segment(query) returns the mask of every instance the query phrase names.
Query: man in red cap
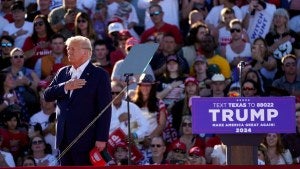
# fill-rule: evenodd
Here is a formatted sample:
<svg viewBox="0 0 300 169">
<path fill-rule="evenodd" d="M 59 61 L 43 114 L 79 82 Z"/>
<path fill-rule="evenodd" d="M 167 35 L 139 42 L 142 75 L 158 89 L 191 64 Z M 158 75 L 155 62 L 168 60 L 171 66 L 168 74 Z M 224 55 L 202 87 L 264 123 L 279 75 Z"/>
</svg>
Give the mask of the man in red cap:
<svg viewBox="0 0 300 169">
<path fill-rule="evenodd" d="M 202 151 L 201 150 L 199 147 L 193 147 L 189 150 L 188 163 L 188 164 L 192 164 L 194 165 L 199 164 L 197 165 L 202 164 L 202 165 L 206 164 L 206 161 L 204 157 L 204 152 Z"/>
</svg>

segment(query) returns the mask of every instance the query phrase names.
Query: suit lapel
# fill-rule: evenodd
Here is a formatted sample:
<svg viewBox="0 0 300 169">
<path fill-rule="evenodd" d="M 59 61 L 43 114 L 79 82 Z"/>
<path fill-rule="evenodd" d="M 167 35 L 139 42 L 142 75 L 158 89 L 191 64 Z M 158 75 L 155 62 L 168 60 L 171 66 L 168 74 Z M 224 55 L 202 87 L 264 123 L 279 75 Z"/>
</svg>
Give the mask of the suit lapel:
<svg viewBox="0 0 300 169">
<path fill-rule="evenodd" d="M 84 70 L 80 77 L 80 79 L 85 79 L 87 81 L 86 86 L 89 80 L 89 76 L 91 75 L 91 71 L 93 66 L 90 61 L 89 63 L 85 69 Z M 84 86 L 83 88 L 79 89 L 73 91 L 70 99 L 73 100 L 80 92 L 81 91 L 86 87 Z"/>
</svg>

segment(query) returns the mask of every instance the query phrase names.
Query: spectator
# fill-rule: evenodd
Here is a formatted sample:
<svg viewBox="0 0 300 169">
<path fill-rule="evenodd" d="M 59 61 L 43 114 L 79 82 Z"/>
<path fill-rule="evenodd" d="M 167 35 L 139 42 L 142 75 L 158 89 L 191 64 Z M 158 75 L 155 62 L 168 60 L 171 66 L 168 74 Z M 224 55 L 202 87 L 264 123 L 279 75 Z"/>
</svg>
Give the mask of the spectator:
<svg viewBox="0 0 300 169">
<path fill-rule="evenodd" d="M 51 54 L 50 54 L 39 59 L 37 61 L 34 68 L 35 71 L 40 78 L 45 80 L 47 81 L 51 81 L 57 71 L 62 67 L 70 64 L 67 55 L 65 51 L 65 43 L 64 45 L 65 40 L 64 36 L 60 34 L 53 34 L 55 35 L 51 36 L 50 40 L 51 50 L 52 48 Z"/>
<path fill-rule="evenodd" d="M 51 37 L 54 33 L 50 25 L 47 20 L 46 16 L 42 15 L 38 15 L 34 18 L 34 22 L 33 34 L 29 37 L 27 37 L 22 48 L 22 51 L 23 49 L 26 60 L 26 66 L 29 68 L 33 69 L 35 64 L 38 59 L 50 54 L 51 54 L 51 47 L 49 42 Z"/>
<path fill-rule="evenodd" d="M 187 163 L 193 165 L 205 165 L 206 163 L 206 161 L 204 157 L 204 151 L 202 150 L 198 147 L 193 147 L 189 150 L 188 159 Z"/>
<path fill-rule="evenodd" d="M 193 10 L 189 12 L 188 19 L 188 23 L 189 25 L 188 29 L 190 29 L 191 25 L 192 25 L 197 22 L 199 21 L 200 22 L 204 23 L 205 16 L 204 15 L 206 14 L 202 14 L 204 13 L 197 10 Z"/>
<path fill-rule="evenodd" d="M 22 166 L 25 167 L 33 166 L 37 166 L 33 157 L 31 156 L 25 156 L 23 159 Z"/>
<path fill-rule="evenodd" d="M 77 0 L 63 0 L 63 5 L 52 10 L 51 11 L 48 16 L 48 20 L 54 32 L 62 34 L 66 39 L 74 35 L 74 24 L 75 18 L 78 12 L 80 12 L 76 5 Z"/>
<path fill-rule="evenodd" d="M 149 154 L 146 154 L 148 149 L 150 145 L 150 142 L 152 138 L 157 136 L 161 136 L 166 126 L 166 121 L 167 113 L 165 105 L 162 100 L 158 99 L 156 96 L 156 84 L 152 76 L 148 74 L 143 74 L 140 78 L 138 82 L 138 86 L 135 92 L 135 94 L 133 98 L 133 102 L 141 108 L 143 116 L 145 116 L 150 125 L 149 126 L 146 136 L 142 143 L 144 148 L 142 148 L 142 152 L 143 152 L 147 155 L 144 155 L 145 159 L 149 158 Z"/>
<path fill-rule="evenodd" d="M 148 164 L 153 165 L 168 164 L 168 162 L 165 157 L 166 147 L 164 140 L 161 136 L 156 136 L 158 137 L 153 137 L 151 141 L 150 149 L 151 149 L 152 156 L 146 164 L 146 165 Z"/>
<path fill-rule="evenodd" d="M 220 71 L 224 76 L 225 78 L 229 78 L 231 77 L 231 73 L 230 66 L 227 60 L 223 57 L 215 53 L 217 46 L 215 42 L 214 38 L 212 35 L 206 34 L 199 40 L 200 44 L 201 50 L 206 59 L 209 66 L 213 64 L 217 65 L 218 68 L 219 66 Z"/>
<path fill-rule="evenodd" d="M 260 96 L 267 96 L 267 94 L 265 92 L 264 86 L 261 76 L 258 72 L 258 71 L 251 69 L 249 69 L 245 74 L 245 75 L 244 79 L 247 80 L 249 79 L 255 81 L 253 82 L 257 83 L 258 88 L 257 89 L 257 94 L 260 94 Z"/>
<path fill-rule="evenodd" d="M 245 28 L 246 28 L 250 43 L 254 43 L 252 42 L 257 38 L 261 37 L 265 38 L 266 35 L 269 31 L 273 16 L 276 9 L 275 5 L 268 3 L 265 2 L 265 0 L 251 0 L 248 5 L 246 5 L 241 8 L 243 15 L 243 24 Z M 262 20 L 265 22 L 258 22 L 258 20 Z"/>
<path fill-rule="evenodd" d="M 101 67 L 106 70 L 109 74 L 111 76 L 113 70 L 113 66 L 110 61 L 109 59 L 109 55 L 110 53 L 108 45 L 106 41 L 102 40 L 96 40 L 94 44 L 94 56 L 93 63 L 97 66 Z"/>
<path fill-rule="evenodd" d="M 224 50 L 222 51 L 222 55 L 226 58 L 229 63 L 231 67 L 232 73 L 231 77 L 233 78 L 233 81 L 238 81 L 239 77 L 238 64 L 243 61 L 246 62 L 251 61 L 252 57 L 251 56 L 251 44 L 243 40 L 243 31 L 242 24 L 239 20 L 235 19 L 231 21 L 229 25 L 231 34 L 231 42 L 225 46 Z"/>
<path fill-rule="evenodd" d="M 281 60 L 282 60 L 282 68 L 284 72 L 284 75 L 280 78 L 274 81 L 273 82 L 272 86 L 276 88 L 282 89 L 288 91 L 290 94 L 291 95 L 299 96 L 300 94 L 300 80 L 298 75 L 297 77 L 296 61 L 296 57 L 295 55 L 287 54 L 289 55 L 285 55 Z"/>
<path fill-rule="evenodd" d="M 122 141 L 121 141 L 117 143 L 114 148 L 114 154 L 113 152 L 114 162 L 118 165 L 128 165 L 128 148 L 126 143 Z"/>
<path fill-rule="evenodd" d="M 288 25 L 289 23 L 289 16 L 288 12 L 284 9 L 280 8 L 275 11 L 273 19 L 271 26 L 270 31 L 266 36 L 266 40 L 270 51 L 277 62 L 277 78 L 283 75 L 283 70 L 280 63 L 282 58 L 283 57 L 288 54 L 295 54 L 296 56 L 300 56 L 300 36 L 292 30 L 290 30 Z"/>
<path fill-rule="evenodd" d="M 211 93 L 212 92 L 210 97 L 225 97 L 227 96 L 227 92 L 226 91 L 227 85 L 229 85 L 231 81 L 230 79 L 224 79 L 226 78 L 222 75 L 224 74 L 216 74 L 212 76 L 213 77 L 205 82 L 209 85 L 210 85 L 211 91 L 212 89 Z"/>
<path fill-rule="evenodd" d="M 38 0 L 36 1 L 37 5 L 37 9 L 39 10 L 33 11 L 27 11 L 27 15 L 26 20 L 30 22 L 33 22 L 34 18 L 38 15 L 43 15 L 47 18 L 48 18 L 48 14 L 49 14 L 51 10 L 50 11 L 51 1 L 53 0 Z"/>
<path fill-rule="evenodd" d="M 175 102 L 174 106 L 172 107 L 170 112 L 172 115 L 172 126 L 177 132 L 179 135 L 180 127 L 180 126 L 182 122 L 182 117 L 186 115 L 191 115 L 191 111 L 189 102 L 191 97 L 200 95 L 199 94 L 199 84 L 197 80 L 193 77 L 188 77 L 185 79 L 184 86 L 185 84 L 184 93 L 184 98 L 180 100 Z"/>
<path fill-rule="evenodd" d="M 224 24 L 224 26 L 220 27 L 217 32 L 216 37 L 216 39 L 218 39 L 219 48 L 222 50 L 224 50 L 225 46 L 231 42 L 232 36 L 231 38 L 230 28 L 230 24 L 231 20 L 236 19 L 234 11 L 232 8 L 223 8 L 221 11 L 221 19 Z"/>
<path fill-rule="evenodd" d="M 115 0 L 116 3 L 118 3 L 118 7 L 115 13 L 114 12 L 114 17 L 119 18 L 122 20 L 122 24 L 124 25 L 124 28 L 128 30 L 132 36 L 138 39 L 139 39 L 139 37 L 138 35 L 133 28 L 135 28 L 133 27 L 139 23 L 138 18 L 136 10 L 134 6 L 130 3 L 125 0 Z"/>
<path fill-rule="evenodd" d="M 90 39 L 93 46 L 94 43 L 98 38 L 93 27 L 93 23 L 88 14 L 84 12 L 80 12 L 76 15 L 74 23 L 75 25 L 75 35 L 80 35 L 86 37 Z"/>
<path fill-rule="evenodd" d="M 4 69 L 6 71 L 12 74 L 13 77 L 16 83 L 16 90 L 18 97 L 18 104 L 21 108 L 22 113 L 20 119 L 21 117 L 21 121 L 22 125 L 24 125 L 28 124 L 31 114 L 36 112 L 39 108 L 38 105 L 38 101 L 36 95 L 36 87 L 40 80 L 37 75 L 34 71 L 28 68 L 24 67 L 24 54 L 21 48 L 14 48 L 11 52 L 11 66 Z"/>
<path fill-rule="evenodd" d="M 205 24 L 201 22 L 197 22 L 193 24 L 192 24 L 187 37 L 186 42 L 187 46 L 185 46 L 182 48 L 183 56 L 187 61 L 190 68 L 191 68 L 194 61 L 197 55 L 203 54 L 201 47 L 200 41 L 204 36 L 205 35 L 210 33 L 209 29 L 206 24 Z"/>
<path fill-rule="evenodd" d="M 187 0 L 183 0 L 181 6 L 181 12 L 180 27 L 182 31 L 186 34 L 188 32 L 189 28 L 188 24 L 189 25 L 191 25 L 195 20 L 203 22 L 209 11 L 209 5 L 207 1 L 205 0 L 195 0 L 191 1 Z"/>
<path fill-rule="evenodd" d="M 130 38 L 132 37 L 128 30 L 120 30 L 122 31 L 118 31 L 117 34 L 115 41 L 116 46 L 116 49 L 110 53 L 110 61 L 112 65 L 115 65 L 116 62 L 125 58 L 126 56 L 126 41 Z M 134 39 L 136 39 L 135 37 Z"/>
<path fill-rule="evenodd" d="M 263 143 L 267 148 L 267 155 L 270 160 L 270 164 L 272 165 L 291 164 L 293 163 L 293 160 L 290 152 L 288 149 L 284 149 L 284 147 L 283 147 L 280 134 L 272 133 L 268 133 L 265 138 L 264 137 Z"/>
<path fill-rule="evenodd" d="M 3 29 L 5 25 L 9 24 L 9 23 L 4 17 L 0 15 L 0 35 L 4 34 L 3 33 Z"/>
<path fill-rule="evenodd" d="M 208 66 L 206 58 L 202 55 L 198 55 L 195 60 L 192 67 L 191 72 L 191 73 L 195 78 L 198 82 L 198 86 L 199 90 L 198 94 L 201 96 L 206 96 L 210 95 L 210 89 L 206 86 L 205 81 L 209 78 L 208 75 L 207 70 L 208 72 Z"/>
<path fill-rule="evenodd" d="M 126 84 L 125 79 L 124 72 L 120 72 L 120 69 L 123 64 L 124 60 L 122 59 L 123 60 L 119 60 L 114 66 L 113 71 L 111 76 L 111 80 L 118 81 L 122 82 L 125 87 Z M 126 48 L 126 53 L 128 54 L 131 48 L 135 45 L 139 44 L 139 41 L 133 37 L 132 37 L 126 40 L 125 50 Z M 129 77 L 129 89 L 132 90 L 136 89 L 137 85 L 136 84 L 136 79 L 139 79 L 141 75 L 142 74 L 136 74 L 133 76 Z M 146 66 L 144 72 L 152 76 L 152 79 L 155 79 L 155 77 L 152 70 L 150 65 L 144 65 L 142 66 Z"/>
<path fill-rule="evenodd" d="M 272 83 L 275 77 L 275 75 L 277 71 L 277 64 L 275 58 L 271 55 L 270 55 L 268 51 L 268 47 L 266 42 L 265 39 L 261 38 L 258 38 L 254 40 L 252 47 L 252 60 L 251 64 L 254 70 L 258 71 L 263 81 L 263 86 L 261 86 L 265 89 L 266 95 L 269 95 L 270 91 L 270 89 L 269 89 L 272 85 Z"/>
<path fill-rule="evenodd" d="M 175 55 L 178 49 L 179 44 L 176 44 L 175 39 L 175 37 L 171 34 L 164 34 L 160 42 L 160 48 L 154 55 L 150 63 L 152 69 L 153 69 L 156 79 L 159 79 L 164 73 L 166 69 L 166 65 L 167 57 L 170 55 Z M 181 67 L 184 74 L 188 74 L 189 72 L 189 67 L 187 62 L 180 52 L 178 52 L 177 55 L 179 62 L 180 67 Z"/>
<path fill-rule="evenodd" d="M 168 154 L 167 159 L 168 160 L 170 164 L 186 164 L 187 160 L 186 149 L 186 145 L 182 142 L 178 141 L 180 140 L 175 140 L 177 141 L 172 142 L 171 146 L 171 150 Z"/>
<path fill-rule="evenodd" d="M 179 12 L 178 14 L 179 8 L 179 2 L 171 0 L 162 0 L 164 1 L 158 0 L 153 0 L 155 1 L 149 0 L 138 0 L 137 5 L 138 3 L 138 7 L 142 9 L 146 9 L 145 17 L 144 21 L 145 29 L 146 30 L 152 27 L 155 23 L 152 19 L 151 13 L 150 9 L 149 11 L 146 10 L 151 8 L 152 5 L 157 5 L 161 6 L 161 10 L 164 11 L 163 18 L 164 21 L 177 27 L 178 29 L 179 27 Z"/>
<path fill-rule="evenodd" d="M 250 79 L 246 79 L 242 84 L 242 94 L 244 97 L 248 97 L 261 96 L 261 93 L 258 91 L 261 91 L 258 85 L 258 83 L 253 80 Z"/>
<path fill-rule="evenodd" d="M 55 111 L 55 102 L 47 102 L 45 101 L 43 93 L 46 88 L 49 84 L 49 82 L 40 81 L 39 86 L 38 85 L 40 103 L 41 107 L 41 111 L 38 112 L 31 116 L 30 121 L 30 125 L 33 126 L 37 124 L 40 124 L 42 128 L 42 133 L 43 135 L 47 135 L 50 131 L 50 127 L 48 122 L 49 120 L 50 115 L 54 113 Z"/>
<path fill-rule="evenodd" d="M 7 108 L 11 108 L 17 105 L 17 95 L 15 91 L 14 92 L 15 86 L 15 81 L 12 76 L 12 74 L 4 71 L 3 70 L 0 74 L 0 97 L 1 102 L 0 110 L 2 120 L 3 118 L 3 112 L 1 112 Z"/>
<path fill-rule="evenodd" d="M 258 147 L 258 155 L 257 153 L 258 159 L 258 165 L 270 165 L 270 161 L 267 154 L 267 149 L 265 145 L 264 144 L 260 144 Z"/>
<path fill-rule="evenodd" d="M 51 148 L 50 148 L 45 141 L 43 136 L 36 136 L 31 139 L 29 149 L 30 147 L 29 154 L 30 155 L 32 155 L 34 159 L 37 166 L 56 166 L 58 165 L 57 160 L 55 156 L 51 155 Z"/>
<path fill-rule="evenodd" d="M 113 81 L 114 82 L 111 82 L 113 104 L 112 105 L 112 113 L 110 129 L 110 133 L 111 133 L 118 128 L 120 128 L 124 133 L 128 135 L 128 109 L 129 107 L 130 117 L 130 122 L 131 134 L 132 134 L 131 138 L 137 141 L 140 140 L 144 140 L 144 137 L 148 135 L 147 131 L 149 127 L 149 123 L 146 119 L 146 117 L 142 115 L 141 109 L 136 105 L 135 104 L 130 102 L 128 106 L 127 103 L 124 99 L 125 94 L 123 90 L 124 86 L 119 82 Z"/>
<path fill-rule="evenodd" d="M 10 64 L 10 53 L 11 51 L 14 47 L 14 39 L 10 36 L 4 35 L 6 36 L 1 36 L 0 40 L 1 44 L 0 50 L 1 55 L 0 60 L 0 70 L 1 70 L 9 66 L 10 66 L 11 62 Z"/>
<path fill-rule="evenodd" d="M 186 150 L 184 151 L 188 152 L 191 148 L 196 146 L 196 147 L 200 148 L 200 151 L 204 152 L 205 148 L 205 144 L 204 140 L 201 140 L 199 136 L 195 134 L 192 133 L 192 115 L 184 115 L 186 116 L 182 116 L 182 118 L 180 126 L 180 136 L 178 140 L 186 145 Z"/>
<path fill-rule="evenodd" d="M 11 23 L 7 25 L 3 28 L 3 35 L 8 35 L 12 37 L 15 41 L 15 46 L 21 48 L 22 48 L 27 37 L 29 37 L 33 32 L 33 25 L 31 22 L 25 21 L 25 9 L 24 5 L 22 1 L 17 1 L 12 4 L 11 9 L 13 16 L 14 22 Z"/>
<path fill-rule="evenodd" d="M 166 66 L 166 70 L 164 73 L 163 77 L 159 79 L 160 83 L 157 90 L 157 97 L 163 100 L 168 108 L 170 111 L 175 102 L 180 100 L 183 98 L 184 84 L 185 77 L 182 72 L 181 68 L 179 65 L 179 60 L 177 56 L 175 55 L 171 55 L 167 57 Z"/>
<path fill-rule="evenodd" d="M 237 6 L 235 4 L 235 0 L 223 0 L 218 2 L 220 2 L 220 5 L 217 5 L 212 8 L 209 12 L 206 18 L 205 19 L 205 23 L 210 27 L 213 29 L 217 29 L 217 30 L 223 26 L 224 26 L 224 24 L 221 20 L 221 11 L 224 7 L 228 8 L 232 8 L 234 11 L 235 15 L 237 19 L 242 20 L 242 13 L 241 9 Z"/>
<path fill-rule="evenodd" d="M 21 130 L 19 127 L 20 123 L 19 114 L 19 110 L 15 110 L 9 109 L 8 110 L 4 112 L 4 116 L 3 119 L 5 127 L 6 128 L 0 129 L 0 132 L 3 138 L 3 141 L 1 146 L 3 150 L 10 152 L 13 156 L 16 163 L 21 160 L 22 154 L 23 156 L 23 151 L 25 151 L 28 145 L 29 141 L 28 137 L 26 132 Z"/>
<path fill-rule="evenodd" d="M 282 142 L 284 146 L 284 148 L 289 150 L 291 152 L 293 160 L 293 163 L 298 164 L 300 163 L 300 110 L 299 107 L 296 111 L 295 115 L 296 117 L 296 133 L 286 134 L 283 137 Z"/>
<path fill-rule="evenodd" d="M 181 44 L 182 42 L 182 36 L 179 29 L 175 26 L 165 22 L 163 18 L 164 12 L 161 6 L 157 4 L 156 4 L 149 6 L 149 12 L 151 19 L 154 24 L 154 26 L 150 28 L 145 30 L 141 35 L 141 43 L 144 43 L 148 41 L 149 40 L 153 40 L 157 37 L 154 36 L 159 32 L 168 33 L 174 34 L 173 35 L 177 44 Z M 171 17 L 176 17 L 175 15 Z"/>
<path fill-rule="evenodd" d="M 13 15 L 11 9 L 12 4 L 13 6 L 14 1 L 10 0 L 6 0 L 2 2 L 1 3 L 1 16 L 2 16 L 10 23 L 12 23 L 14 20 Z"/>
<path fill-rule="evenodd" d="M 13 157 L 11 153 L 0 150 L 0 167 L 16 167 L 15 164 Z M 3 137 L 1 133 L 0 134 L 0 148 L 1 146 L 3 141 Z"/>
</svg>

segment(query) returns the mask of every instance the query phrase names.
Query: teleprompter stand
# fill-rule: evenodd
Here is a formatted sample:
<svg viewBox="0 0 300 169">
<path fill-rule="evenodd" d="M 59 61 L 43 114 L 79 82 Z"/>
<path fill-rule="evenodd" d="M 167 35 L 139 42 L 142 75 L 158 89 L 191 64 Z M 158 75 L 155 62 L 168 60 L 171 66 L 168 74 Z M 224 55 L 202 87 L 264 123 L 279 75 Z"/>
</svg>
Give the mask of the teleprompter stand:
<svg viewBox="0 0 300 169">
<path fill-rule="evenodd" d="M 131 162 L 131 142 L 132 140 L 130 116 L 129 97 L 129 88 L 128 90 L 129 82 L 129 78 L 132 76 L 137 75 L 141 75 L 146 69 L 159 45 L 155 43 L 148 43 L 146 44 L 141 44 L 133 46 L 130 51 L 126 58 L 124 60 L 121 66 L 119 71 L 121 75 L 125 76 L 126 85 L 127 96 L 126 98 L 127 102 L 127 106 L 128 122 L 127 120 L 128 128 L 128 163 L 130 166 Z"/>
</svg>

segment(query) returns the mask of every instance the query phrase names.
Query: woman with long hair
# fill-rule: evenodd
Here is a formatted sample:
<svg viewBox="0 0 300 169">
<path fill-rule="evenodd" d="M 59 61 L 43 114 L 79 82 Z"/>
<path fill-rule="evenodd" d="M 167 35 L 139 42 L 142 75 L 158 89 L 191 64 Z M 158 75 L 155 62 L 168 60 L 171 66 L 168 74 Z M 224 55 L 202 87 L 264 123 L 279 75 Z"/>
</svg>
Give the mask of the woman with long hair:
<svg viewBox="0 0 300 169">
<path fill-rule="evenodd" d="M 270 164 L 273 165 L 288 164 L 292 164 L 293 162 L 291 154 L 289 150 L 284 148 L 282 143 L 280 134 L 272 133 L 268 133 L 265 138 L 264 137 L 263 143 L 267 148 L 267 155 L 270 161 Z"/>
<path fill-rule="evenodd" d="M 182 117 L 185 115 L 191 115 L 190 103 L 190 98 L 193 96 L 198 96 L 199 94 L 199 84 L 195 77 L 187 77 L 185 81 L 185 88 L 184 93 L 185 97 L 179 101 L 175 103 L 171 110 L 172 120 L 172 126 L 178 133 L 179 134 L 180 125 L 182 121 Z"/>
<path fill-rule="evenodd" d="M 89 15 L 87 13 L 83 12 L 80 12 L 76 15 L 75 20 L 75 35 L 80 35 L 89 38 L 91 40 L 92 44 L 98 39 L 94 29 L 92 20 L 91 20 Z"/>
<path fill-rule="evenodd" d="M 29 149 L 29 155 L 31 155 L 34 159 L 37 166 L 58 166 L 56 157 L 51 154 L 51 146 L 45 142 L 45 140 L 43 136 L 36 136 L 31 139 Z"/>
<path fill-rule="evenodd" d="M 185 77 L 179 65 L 179 61 L 177 56 L 175 55 L 171 55 L 167 57 L 166 65 L 166 69 L 163 76 L 159 79 L 160 84 L 159 85 L 157 91 L 157 97 L 163 100 L 166 104 L 169 110 L 170 110 L 175 102 L 176 101 L 178 101 L 183 98 L 184 84 Z"/>
<path fill-rule="evenodd" d="M 164 104 L 160 99 L 156 97 L 156 84 L 153 79 L 151 75 L 147 74 L 143 74 L 140 78 L 135 94 L 133 98 L 133 102 L 141 108 L 143 114 L 147 119 L 149 121 L 150 125 L 147 136 L 147 141 L 150 141 L 153 137 L 161 135 L 165 127 L 166 123 L 166 119 L 167 113 L 166 108 Z"/>
<path fill-rule="evenodd" d="M 260 37 L 260 38 L 255 39 L 252 45 L 252 60 L 251 64 L 254 70 L 258 71 L 262 78 L 263 82 L 263 86 L 266 90 L 267 96 L 269 92 L 268 88 L 269 89 L 272 85 L 272 83 L 275 77 L 275 75 L 277 71 L 277 64 L 276 60 L 273 56 L 269 54 L 268 46 L 266 41 L 264 38 Z"/>
<path fill-rule="evenodd" d="M 282 8 L 278 8 L 275 12 L 273 18 L 273 20 L 271 24 L 270 32 L 267 34 L 265 38 L 267 42 L 269 49 L 269 51 L 277 61 L 277 67 L 278 71 L 277 72 L 276 77 L 281 77 L 283 74 L 282 66 L 281 61 L 282 57 L 283 57 L 288 54 L 296 54 L 298 57 L 300 54 L 300 46 L 298 42 L 300 41 L 300 37 L 297 33 L 292 30 L 289 29 L 289 15 L 286 9 Z"/>
<path fill-rule="evenodd" d="M 24 52 L 24 56 L 26 57 L 26 66 L 30 68 L 34 68 L 34 66 L 37 60 L 42 57 L 51 54 L 51 49 L 49 41 L 50 41 L 50 38 L 54 33 L 48 21 L 46 16 L 42 15 L 37 15 L 34 19 L 33 23 L 34 25 L 33 32 L 31 36 L 26 39 L 22 48 Z"/>
</svg>

